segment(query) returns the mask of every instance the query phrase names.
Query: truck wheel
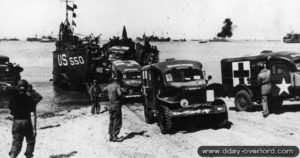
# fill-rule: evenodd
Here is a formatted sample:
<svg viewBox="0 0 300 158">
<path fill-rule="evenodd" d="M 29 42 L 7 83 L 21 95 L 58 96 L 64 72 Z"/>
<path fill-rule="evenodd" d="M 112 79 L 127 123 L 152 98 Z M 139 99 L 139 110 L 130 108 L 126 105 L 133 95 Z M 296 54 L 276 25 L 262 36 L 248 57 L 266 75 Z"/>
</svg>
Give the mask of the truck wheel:
<svg viewBox="0 0 300 158">
<path fill-rule="evenodd" d="M 240 90 L 235 96 L 235 105 L 238 111 L 245 111 L 250 109 L 251 107 L 252 109 L 252 103 L 251 98 L 249 94 L 249 93 L 244 90 Z"/>
<path fill-rule="evenodd" d="M 165 106 L 161 105 L 158 111 L 158 123 L 162 134 L 166 134 L 171 132 L 173 124 L 171 114 L 169 108 Z"/>
<path fill-rule="evenodd" d="M 153 112 L 152 114 L 151 110 L 149 110 L 146 106 L 145 102 L 143 101 L 144 110 L 144 114 L 146 123 L 151 124 L 155 122 L 155 118 Z"/>
</svg>

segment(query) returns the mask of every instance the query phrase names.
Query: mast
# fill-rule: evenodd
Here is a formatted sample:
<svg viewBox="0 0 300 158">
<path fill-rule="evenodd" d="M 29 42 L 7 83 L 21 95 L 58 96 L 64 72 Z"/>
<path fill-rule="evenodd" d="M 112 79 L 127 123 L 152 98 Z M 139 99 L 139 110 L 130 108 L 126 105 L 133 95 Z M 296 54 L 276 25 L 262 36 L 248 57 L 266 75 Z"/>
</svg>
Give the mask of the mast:
<svg viewBox="0 0 300 158">
<path fill-rule="evenodd" d="M 66 0 L 66 19 L 68 22 L 68 0 Z"/>
</svg>

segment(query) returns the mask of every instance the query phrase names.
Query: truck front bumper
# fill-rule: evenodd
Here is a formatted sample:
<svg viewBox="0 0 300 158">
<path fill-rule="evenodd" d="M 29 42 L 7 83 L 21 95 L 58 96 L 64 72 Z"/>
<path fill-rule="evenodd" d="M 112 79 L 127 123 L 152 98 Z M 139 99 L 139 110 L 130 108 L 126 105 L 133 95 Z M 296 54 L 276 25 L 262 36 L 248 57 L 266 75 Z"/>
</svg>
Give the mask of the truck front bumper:
<svg viewBox="0 0 300 158">
<path fill-rule="evenodd" d="M 201 107 L 193 109 L 191 108 L 184 108 L 173 110 L 171 110 L 172 117 L 183 117 L 199 115 L 203 115 L 218 114 L 227 112 L 227 110 L 226 106 L 219 106 L 217 107 Z"/>
</svg>

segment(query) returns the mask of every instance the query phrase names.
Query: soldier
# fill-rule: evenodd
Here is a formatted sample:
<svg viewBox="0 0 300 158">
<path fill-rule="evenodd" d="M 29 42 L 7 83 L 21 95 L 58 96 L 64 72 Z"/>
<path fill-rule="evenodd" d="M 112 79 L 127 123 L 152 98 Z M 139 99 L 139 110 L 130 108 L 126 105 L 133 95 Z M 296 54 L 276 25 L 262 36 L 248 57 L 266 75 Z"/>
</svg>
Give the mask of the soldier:
<svg viewBox="0 0 300 158">
<path fill-rule="evenodd" d="M 110 116 L 109 129 L 109 141 L 118 142 L 122 141 L 121 140 L 121 138 L 118 138 L 118 133 L 119 135 L 122 124 L 122 113 L 121 108 L 122 103 L 121 99 L 122 97 L 122 93 L 120 85 L 116 77 L 114 77 L 113 80 L 113 82 L 104 88 L 103 91 L 107 91 L 108 92 L 109 102 L 109 112 Z"/>
<path fill-rule="evenodd" d="M 22 143 L 25 136 L 27 142 L 27 146 L 25 154 L 26 157 L 29 158 L 33 157 L 34 148 L 35 144 L 36 130 L 36 105 L 43 97 L 33 90 L 34 89 L 29 90 L 29 83 L 25 80 L 18 80 L 16 87 L 3 87 L 4 91 L 10 96 L 9 108 L 13 117 L 13 123 L 12 130 L 13 140 L 11 149 L 8 155 L 12 158 L 16 158 L 20 152 L 22 147 Z"/>
<path fill-rule="evenodd" d="M 271 90 L 270 74 L 270 70 L 267 69 L 265 63 L 263 68 L 258 75 L 258 84 L 261 85 L 262 102 L 263 112 L 263 117 L 266 118 L 269 114 L 268 99 L 270 99 L 269 94 L 270 96 Z"/>
<path fill-rule="evenodd" d="M 93 106 L 91 112 L 93 114 L 95 114 L 96 111 L 96 114 L 100 114 L 100 105 L 99 100 L 100 102 L 100 96 L 99 96 L 101 92 L 101 90 L 98 84 L 97 80 L 93 80 L 93 84 L 90 89 L 90 93 L 91 99 L 93 103 Z"/>
</svg>

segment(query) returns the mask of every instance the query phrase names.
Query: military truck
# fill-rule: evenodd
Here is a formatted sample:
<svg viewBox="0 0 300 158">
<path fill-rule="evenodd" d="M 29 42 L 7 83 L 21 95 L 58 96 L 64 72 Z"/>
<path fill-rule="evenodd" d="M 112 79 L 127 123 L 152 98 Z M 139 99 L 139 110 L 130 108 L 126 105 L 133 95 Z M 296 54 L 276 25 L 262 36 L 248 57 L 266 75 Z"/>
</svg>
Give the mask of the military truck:
<svg viewBox="0 0 300 158">
<path fill-rule="evenodd" d="M 0 103 L 3 104 L 3 101 L 7 101 L 7 97 L 6 96 L 4 92 L 3 94 L 2 88 L 5 87 L 13 86 L 15 85 L 17 81 L 21 79 L 21 75 L 20 74 L 23 70 L 23 68 L 18 65 L 15 65 L 10 62 L 9 57 L 1 55 L 0 56 L 0 97 Z"/>
<path fill-rule="evenodd" d="M 117 77 L 118 78 L 119 78 L 121 86 L 123 92 L 123 96 L 125 100 L 128 99 L 137 99 L 141 98 L 142 95 L 141 90 L 141 85 L 142 81 L 141 76 L 141 67 L 136 61 L 132 60 L 117 60 L 112 63 L 112 75 Z"/>
<path fill-rule="evenodd" d="M 222 82 L 226 90 L 228 97 L 235 97 L 235 105 L 238 110 L 243 111 L 250 110 L 256 103 L 260 103 L 262 97 L 261 92 L 261 88 L 257 81 L 258 73 L 265 67 L 271 71 L 271 76 L 272 92 L 269 101 L 269 105 L 270 111 L 274 112 L 280 109 L 282 105 L 283 100 L 300 100 L 300 52 L 281 51 L 281 52 L 264 51 L 258 55 L 241 57 L 232 58 L 228 58 L 221 60 Z"/>
<path fill-rule="evenodd" d="M 9 85 L 15 85 L 16 82 L 21 79 L 20 73 L 23 71 L 23 68 L 18 65 L 16 65 L 12 64 L 9 60 L 9 57 L 1 55 L 0 56 L 0 82 L 3 82 Z"/>
<path fill-rule="evenodd" d="M 157 119 L 160 129 L 163 134 L 171 132 L 175 122 L 173 121 L 175 118 L 179 118 L 195 116 L 202 116 L 213 117 L 214 125 L 221 126 L 227 122 L 228 118 L 227 107 L 224 101 L 215 97 L 215 91 L 207 85 L 206 75 L 202 69 L 202 65 L 200 62 L 187 60 L 170 60 L 145 66 L 142 69 L 142 87 L 144 100 L 143 101 L 145 119 L 147 123 L 153 123 Z"/>
</svg>

